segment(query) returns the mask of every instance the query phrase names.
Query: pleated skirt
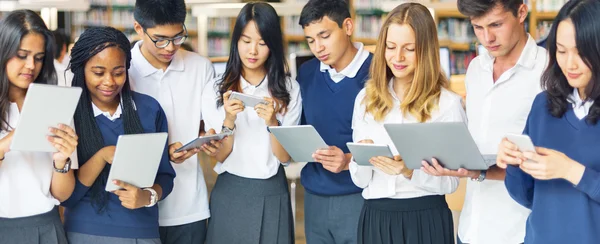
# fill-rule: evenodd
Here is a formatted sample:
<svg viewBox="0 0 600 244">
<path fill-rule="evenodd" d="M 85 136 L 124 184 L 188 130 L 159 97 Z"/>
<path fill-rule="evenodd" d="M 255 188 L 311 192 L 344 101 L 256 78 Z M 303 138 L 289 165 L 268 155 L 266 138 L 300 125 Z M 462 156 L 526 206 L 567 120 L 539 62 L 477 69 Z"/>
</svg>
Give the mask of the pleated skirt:
<svg viewBox="0 0 600 244">
<path fill-rule="evenodd" d="M 17 218 L 0 218 L 0 244 L 68 244 L 63 226 L 60 219 L 58 207 L 56 207 L 47 213 L 27 217 Z"/>
<path fill-rule="evenodd" d="M 452 213 L 448 207 L 444 196 L 436 195 L 438 196 L 429 196 L 407 199 L 376 199 L 366 200 L 362 209 L 358 229 L 358 243 L 363 244 L 442 244 L 454 244 L 454 233 Z"/>
<path fill-rule="evenodd" d="M 236 244 L 240 243 L 247 244 L 281 244 L 294 243 L 294 229 L 289 190 L 283 167 L 281 166 L 276 175 L 268 179 L 249 179 L 230 174 L 226 172 L 219 175 L 210 196 L 210 204 L 211 216 L 208 222 L 208 226 L 206 244 Z"/>
</svg>

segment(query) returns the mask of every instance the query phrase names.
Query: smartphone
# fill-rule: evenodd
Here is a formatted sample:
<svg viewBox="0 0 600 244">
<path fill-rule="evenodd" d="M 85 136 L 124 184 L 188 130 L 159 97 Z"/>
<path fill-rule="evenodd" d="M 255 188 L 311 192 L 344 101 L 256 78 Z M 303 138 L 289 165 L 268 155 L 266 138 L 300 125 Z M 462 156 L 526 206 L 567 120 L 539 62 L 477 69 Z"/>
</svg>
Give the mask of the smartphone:
<svg viewBox="0 0 600 244">
<path fill-rule="evenodd" d="M 232 92 L 232 93 L 229 98 L 230 99 L 236 99 L 242 101 L 245 107 L 253 107 L 259 104 L 267 104 L 267 102 L 261 97 L 241 93 L 237 92 Z"/>
<path fill-rule="evenodd" d="M 531 139 L 528 135 L 510 133 L 506 135 L 507 139 L 518 147 L 518 150 L 522 152 L 536 152 L 535 147 Z"/>
</svg>

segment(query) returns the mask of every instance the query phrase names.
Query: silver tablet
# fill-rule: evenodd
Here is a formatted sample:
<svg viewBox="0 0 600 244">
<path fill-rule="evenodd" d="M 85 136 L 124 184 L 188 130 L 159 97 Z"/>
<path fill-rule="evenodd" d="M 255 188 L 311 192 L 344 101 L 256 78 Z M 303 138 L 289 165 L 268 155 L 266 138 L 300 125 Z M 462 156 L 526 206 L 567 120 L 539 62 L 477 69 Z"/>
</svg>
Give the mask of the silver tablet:
<svg viewBox="0 0 600 244">
<path fill-rule="evenodd" d="M 253 107 L 259 104 L 266 104 L 266 101 L 261 97 L 245 94 L 236 92 L 232 92 L 232 93 L 229 99 L 236 99 L 242 101 L 245 107 Z"/>
<path fill-rule="evenodd" d="M 124 135 L 119 136 L 116 146 L 115 153 L 109 174 L 105 190 L 110 192 L 121 189 L 111 182 L 114 180 L 119 180 L 135 186 L 139 188 L 152 187 L 154 183 L 160 163 L 162 157 L 166 147 L 168 133 L 144 133 L 146 134 Z"/>
<path fill-rule="evenodd" d="M 11 150 L 16 151 L 57 152 L 57 151 L 47 139 L 47 136 L 53 136 L 49 131 L 49 127 L 55 127 L 59 124 L 63 124 L 70 125 L 72 121 L 82 90 L 80 87 L 61 87 L 54 85 L 38 84 L 32 83 L 29 87 L 22 108 L 21 113 L 11 145 Z"/>
<path fill-rule="evenodd" d="M 190 150 L 198 148 L 198 149 L 202 147 L 201 146 L 205 144 L 210 143 L 210 141 L 214 140 L 218 141 L 223 139 L 227 136 L 231 135 L 231 133 L 219 133 L 221 134 L 217 134 L 204 136 L 199 137 L 184 145 L 180 148 L 174 151 L 176 153 L 186 150 Z"/>
<path fill-rule="evenodd" d="M 328 146 L 321 137 L 312 125 L 301 125 L 297 126 L 281 126 L 269 127 L 269 129 L 295 162 L 313 162 L 314 160 L 312 156 L 313 153 L 320 149 L 326 149 Z"/>
<path fill-rule="evenodd" d="M 445 168 L 456 170 L 460 168 L 464 168 L 470 170 L 484 170 L 490 167 L 478 149 L 465 123 L 461 122 L 441 122 L 439 123 L 422 123 L 400 124 L 383 124 L 386 130 L 407 167 L 411 169 L 419 169 L 423 160 L 430 162 L 432 158 L 436 158 Z"/>
<path fill-rule="evenodd" d="M 366 166 L 372 166 L 369 161 L 373 157 L 383 156 L 386 157 L 393 158 L 393 155 L 388 145 L 379 144 L 375 144 L 355 143 L 350 142 L 346 144 L 351 152 L 355 162 L 359 165 Z"/>
</svg>

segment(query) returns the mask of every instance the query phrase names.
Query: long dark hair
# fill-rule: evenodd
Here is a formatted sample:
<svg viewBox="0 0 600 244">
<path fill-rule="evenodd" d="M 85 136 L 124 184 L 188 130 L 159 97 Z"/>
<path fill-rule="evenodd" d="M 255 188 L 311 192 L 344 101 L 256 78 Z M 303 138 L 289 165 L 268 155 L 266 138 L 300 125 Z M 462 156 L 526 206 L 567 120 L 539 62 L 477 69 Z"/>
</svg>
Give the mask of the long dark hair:
<svg viewBox="0 0 600 244">
<path fill-rule="evenodd" d="M 287 106 L 290 102 L 290 96 L 287 88 L 289 73 L 287 62 L 284 56 L 283 45 L 283 37 L 280 25 L 279 17 L 273 7 L 267 3 L 253 2 L 245 5 L 241 10 L 238 16 L 233 30 L 229 57 L 223 77 L 222 81 L 218 84 L 219 90 L 219 98 L 217 102 L 218 107 L 223 106 L 223 94 L 230 90 L 241 92 L 240 80 L 243 70 L 242 63 L 239 55 L 238 42 L 241 37 L 243 30 L 250 21 L 255 21 L 256 25 L 261 36 L 269 49 L 270 53 L 264 65 L 267 71 L 268 85 L 268 89 L 271 95 L 278 105 L 278 112 L 286 111 Z"/>
<path fill-rule="evenodd" d="M 55 52 L 53 36 L 39 15 L 30 10 L 17 10 L 8 14 L 0 23 L 0 75 L 0 131 L 10 130 L 7 119 L 9 106 L 10 106 L 9 93 L 10 82 L 7 76 L 6 67 L 9 60 L 17 55 L 23 37 L 30 33 L 35 33 L 40 34 L 44 37 L 45 43 L 45 54 L 41 71 L 34 81 L 34 83 L 51 84 L 57 84 L 57 78 L 53 61 Z"/>
<path fill-rule="evenodd" d="M 95 27 L 86 30 L 75 44 L 71 51 L 71 57 L 69 68 L 74 74 L 72 86 L 77 87 L 81 87 L 83 91 L 75 113 L 75 127 L 80 138 L 85 138 L 79 142 L 77 149 L 79 161 L 86 162 L 97 152 L 105 146 L 103 138 L 94 116 L 91 97 L 85 79 L 85 64 L 94 56 L 105 49 L 111 47 L 117 47 L 122 50 L 126 58 L 126 80 L 121 91 L 122 101 L 121 105 L 123 111 L 122 115 L 125 134 L 132 134 L 143 133 L 143 128 L 133 103 L 132 94 L 129 84 L 128 70 L 130 66 L 131 54 L 129 41 L 123 33 L 111 27 Z M 92 204 L 99 213 L 105 209 L 109 195 L 104 189 L 107 183 L 108 174 L 110 169 L 110 165 L 106 165 L 90 189 L 92 201 Z"/>
<path fill-rule="evenodd" d="M 581 58 L 591 71 L 592 75 L 588 85 L 585 89 L 586 99 L 594 101 L 592 106 L 586 119 L 588 123 L 595 125 L 600 117 L 600 82 L 597 81 L 600 77 L 600 24 L 596 19 L 600 14 L 600 2 L 596 0 L 573 0 L 567 2 L 560 10 L 552 25 L 552 27 L 547 39 L 547 47 L 549 55 L 549 64 L 542 76 L 542 86 L 547 90 L 548 98 L 548 108 L 551 114 L 556 117 L 562 117 L 570 105 L 568 98 L 574 88 L 570 86 L 557 61 L 556 55 L 557 49 L 556 38 L 557 40 L 557 28 L 560 22 L 567 19 L 571 20 L 574 26 L 576 35 L 575 38 L 578 51 Z"/>
</svg>

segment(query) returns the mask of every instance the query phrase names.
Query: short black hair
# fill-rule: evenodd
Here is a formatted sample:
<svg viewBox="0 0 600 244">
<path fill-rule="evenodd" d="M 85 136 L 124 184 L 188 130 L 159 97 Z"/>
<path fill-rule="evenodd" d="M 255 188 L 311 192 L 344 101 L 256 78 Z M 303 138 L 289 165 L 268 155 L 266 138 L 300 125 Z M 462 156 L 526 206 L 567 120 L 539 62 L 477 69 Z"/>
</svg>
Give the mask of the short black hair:
<svg viewBox="0 0 600 244">
<path fill-rule="evenodd" d="M 184 24 L 187 12 L 186 9 L 185 0 L 136 0 L 134 11 L 134 19 L 145 29 L 152 28 L 158 25 L 179 24 Z"/>
<path fill-rule="evenodd" d="M 54 37 L 55 48 L 56 52 L 54 54 L 54 58 L 57 59 L 60 57 L 63 45 L 64 46 L 68 46 L 68 38 L 64 33 L 63 31 L 59 30 L 54 30 L 56 31 L 52 31 L 52 33 Z"/>
<path fill-rule="evenodd" d="M 351 18 L 348 1 L 344 0 L 310 0 L 302 9 L 300 18 L 299 23 L 303 28 L 316 21 L 320 21 L 326 16 L 337 23 L 340 28 L 342 27 L 343 23 L 346 18 Z"/>
<path fill-rule="evenodd" d="M 497 6 L 502 6 L 506 11 L 510 11 L 515 17 L 518 15 L 518 11 L 521 5 L 524 3 L 523 0 L 457 0 L 457 6 L 460 13 L 470 18 L 475 18 L 483 16 L 489 12 Z"/>
</svg>

